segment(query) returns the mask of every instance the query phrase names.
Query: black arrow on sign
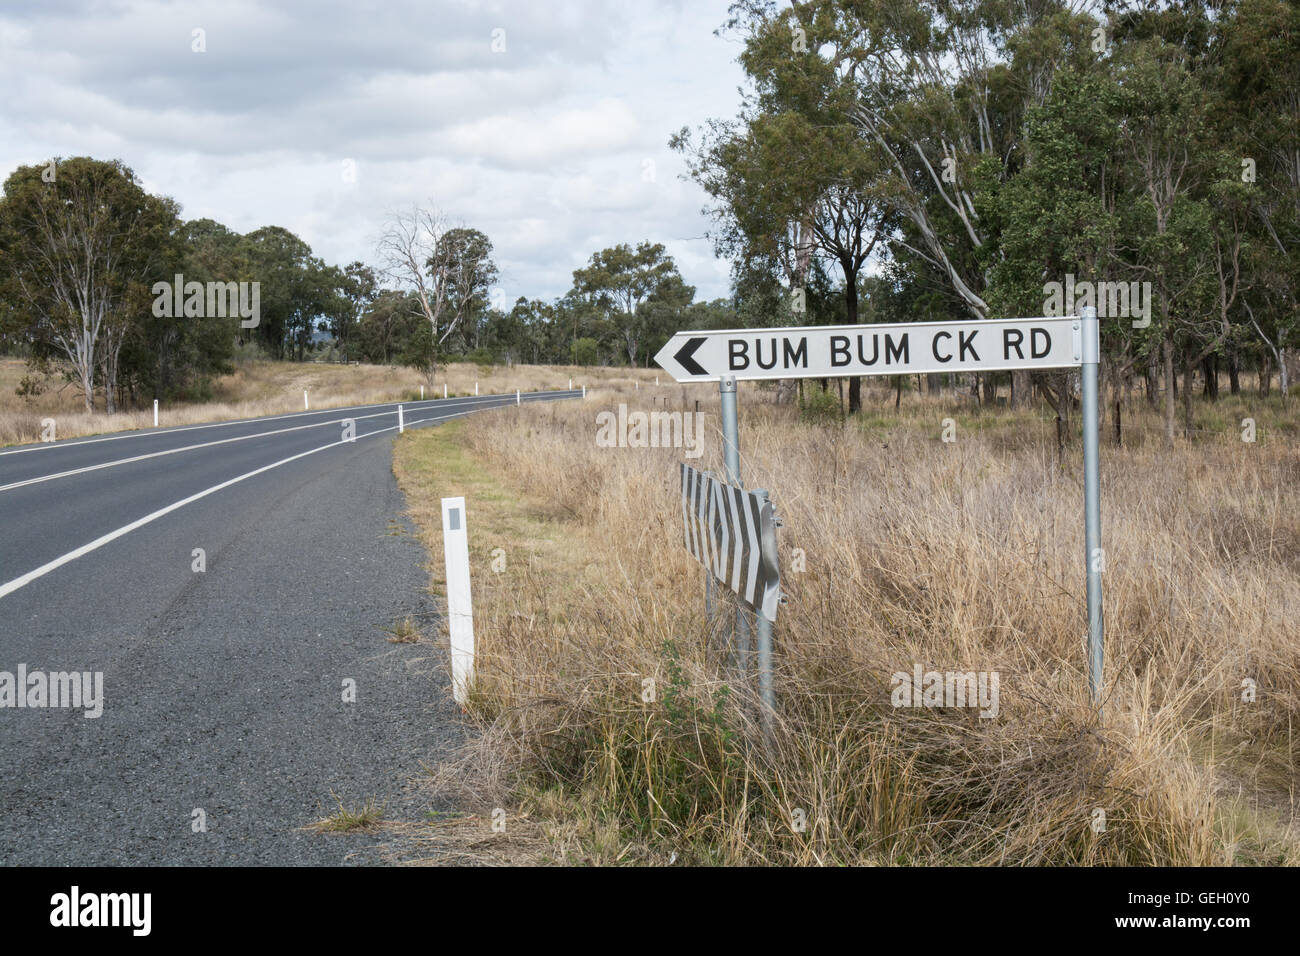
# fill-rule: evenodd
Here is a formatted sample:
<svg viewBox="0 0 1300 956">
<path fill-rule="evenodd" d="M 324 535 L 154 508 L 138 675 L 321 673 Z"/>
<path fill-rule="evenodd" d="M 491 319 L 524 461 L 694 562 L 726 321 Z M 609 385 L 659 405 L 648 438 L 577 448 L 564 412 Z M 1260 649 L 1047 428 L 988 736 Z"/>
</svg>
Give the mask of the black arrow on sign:
<svg viewBox="0 0 1300 956">
<path fill-rule="evenodd" d="M 688 372 L 694 375 L 707 375 L 706 370 L 691 357 L 707 339 L 703 337 L 694 337 L 687 340 L 674 356 L 675 360 Z"/>
</svg>

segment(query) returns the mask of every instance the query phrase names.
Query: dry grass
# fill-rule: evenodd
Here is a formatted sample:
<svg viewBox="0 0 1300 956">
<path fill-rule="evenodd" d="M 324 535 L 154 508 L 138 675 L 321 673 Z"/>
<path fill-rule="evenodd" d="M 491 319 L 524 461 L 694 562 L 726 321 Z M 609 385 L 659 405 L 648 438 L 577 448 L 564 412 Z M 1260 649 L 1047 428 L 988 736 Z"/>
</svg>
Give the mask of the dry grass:
<svg viewBox="0 0 1300 956">
<path fill-rule="evenodd" d="M 1160 423 L 1139 408 L 1130 412 L 1129 448 L 1103 444 L 1103 542 L 1105 546 L 1106 699 L 1100 716 L 1088 705 L 1084 656 L 1082 498 L 1077 437 L 1058 468 L 1053 427 L 1040 413 L 982 414 L 959 403 L 908 396 L 898 417 L 879 394 L 861 424 L 812 426 L 756 388 L 741 387 L 743 472 L 748 486 L 769 488 L 780 515 L 785 606 L 776 627 L 778 723 L 770 745 L 759 732 L 751 684 L 727 668 L 724 623 L 705 619 L 702 572 L 682 548 L 674 450 L 598 448 L 594 415 L 623 401 L 638 409 L 665 395 L 676 408 L 699 397 L 709 414 L 709 453 L 695 464 L 720 472 L 715 392 L 675 388 L 594 392 L 588 400 L 485 413 L 469 428 L 412 433 L 398 444 L 397 470 L 434 556 L 441 553 L 436 495 L 468 495 L 480 675 L 470 710 L 482 734 L 435 779 L 470 804 L 525 806 L 545 820 L 553 855 L 593 862 L 1109 864 L 1152 865 L 1300 862 L 1295 816 L 1300 696 L 1300 461 L 1294 441 L 1295 413 L 1259 406 L 1260 441 L 1241 443 L 1230 404 L 1205 411 L 1206 433 L 1167 452 L 1156 439 Z M 961 709 L 894 709 L 890 702 L 891 674 L 925 670 L 997 671 L 1001 678 L 1000 715 L 990 721 Z M 490 552 L 501 546 L 510 558 L 505 573 L 489 573 Z M 957 442 L 940 442 L 942 418 L 957 419 Z M 655 701 L 642 702 L 643 679 L 656 681 Z M 1247 678 L 1259 687 L 1255 703 L 1241 700 Z M 806 553 L 806 573 L 792 573 L 796 548 Z"/>
<path fill-rule="evenodd" d="M 484 394 L 567 388 L 571 379 L 575 388 L 585 384 L 653 384 L 657 373 L 649 370 L 548 366 L 478 366 L 472 363 L 455 363 L 441 367 L 431 381 L 414 369 L 404 367 L 257 361 L 240 364 L 233 373 L 214 380 L 212 401 L 161 406 L 160 425 L 171 426 L 231 420 L 303 411 L 303 391 L 307 389 L 312 410 L 417 399 L 422 385 L 428 398 L 441 398 L 445 384 L 450 396 Z M 54 418 L 56 439 L 153 427 L 152 401 L 145 402 L 146 407 L 110 415 L 101 411 L 86 413 L 80 389 L 55 376 L 43 380 L 43 392 L 26 398 L 15 392 L 29 371 L 22 360 L 0 356 L 0 445 L 38 441 L 42 436 L 42 419 Z"/>
</svg>

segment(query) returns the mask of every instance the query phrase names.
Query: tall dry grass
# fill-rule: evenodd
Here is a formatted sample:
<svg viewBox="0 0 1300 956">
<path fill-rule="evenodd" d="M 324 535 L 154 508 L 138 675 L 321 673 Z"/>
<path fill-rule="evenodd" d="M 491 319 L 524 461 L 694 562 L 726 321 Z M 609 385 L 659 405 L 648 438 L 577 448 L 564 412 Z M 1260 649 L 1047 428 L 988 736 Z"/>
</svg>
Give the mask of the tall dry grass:
<svg viewBox="0 0 1300 956">
<path fill-rule="evenodd" d="M 595 392 L 589 400 L 487 413 L 464 432 L 470 453 L 557 529 L 552 547 L 498 541 L 512 556 L 509 574 L 475 574 L 478 688 L 471 708 L 482 736 L 438 777 L 482 801 L 520 800 L 566 823 L 571 852 L 604 861 L 678 858 L 733 863 L 1200 864 L 1298 861 L 1295 795 L 1300 684 L 1300 454 L 1277 426 L 1249 445 L 1233 430 L 1165 451 L 1155 440 L 1122 449 L 1104 443 L 1102 480 L 1106 654 L 1104 708 L 1091 708 L 1086 687 L 1081 467 L 1077 435 L 1058 466 L 1054 430 L 1039 413 L 971 416 L 963 405 L 911 396 L 898 417 L 877 396 L 862 425 L 809 424 L 756 388 L 741 386 L 741 448 L 745 484 L 769 489 L 779 514 L 785 605 L 775 628 L 777 715 L 771 741 L 760 732 L 751 681 L 727 666 L 727 613 L 706 619 L 702 570 L 683 549 L 675 450 L 596 447 L 595 414 L 620 402 L 648 411 L 654 399 L 693 410 L 697 395 L 709 417 L 708 455 L 694 464 L 721 473 L 715 393 L 701 388 Z M 999 672 L 1000 714 L 988 720 L 969 710 L 891 707 L 891 674 L 924 670 Z M 1137 409 L 1130 435 L 1157 434 L 1160 422 Z M 941 420 L 956 416 L 957 441 L 941 442 Z M 1243 702 L 1243 680 L 1259 688 L 1255 702 Z M 800 549 L 807 571 L 792 572 Z"/>
<path fill-rule="evenodd" d="M 162 427 L 224 421 L 302 411 L 304 389 L 313 410 L 417 399 L 424 385 L 426 398 L 442 398 L 444 385 L 449 396 L 486 394 L 566 388 L 571 379 L 577 388 L 584 384 L 653 384 L 656 373 L 650 370 L 548 366 L 478 366 L 470 362 L 444 365 L 431 377 L 408 367 L 259 361 L 238 364 L 233 373 L 215 378 L 209 401 L 162 403 L 159 420 Z M 103 411 L 86 412 L 81 390 L 53 375 L 42 382 L 43 392 L 24 398 L 15 392 L 29 371 L 20 359 L 0 357 L 0 445 L 38 441 L 42 436 L 42 420 L 54 418 L 56 439 L 147 428 L 153 425 L 152 400 L 142 407 L 109 415 Z M 97 397 L 97 408 L 103 409 L 103 398 Z"/>
</svg>

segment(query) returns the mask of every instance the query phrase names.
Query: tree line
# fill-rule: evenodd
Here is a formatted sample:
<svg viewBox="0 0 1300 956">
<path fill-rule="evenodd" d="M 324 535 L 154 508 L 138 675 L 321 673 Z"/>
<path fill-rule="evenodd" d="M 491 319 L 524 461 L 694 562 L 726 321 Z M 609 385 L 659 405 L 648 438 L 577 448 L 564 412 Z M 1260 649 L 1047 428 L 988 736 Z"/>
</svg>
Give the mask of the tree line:
<svg viewBox="0 0 1300 956">
<path fill-rule="evenodd" d="M 202 400 L 210 395 L 213 377 L 232 371 L 238 356 L 411 365 L 432 376 L 440 362 L 469 358 L 484 364 L 503 362 L 645 365 L 673 332 L 691 326 L 724 327 L 733 321 L 730 301 L 699 302 L 662 244 L 622 244 L 592 254 L 588 265 L 574 272 L 571 291 L 553 301 L 521 297 L 511 305 L 504 300 L 491 240 L 482 231 L 450 221 L 431 204 L 388 215 L 373 263 L 327 264 L 300 237 L 277 225 L 240 234 L 211 219 L 183 220 L 176 201 L 146 192 L 135 173 L 120 161 L 77 157 L 20 167 L 6 179 L 0 203 L 0 353 L 24 357 L 31 370 L 19 387 L 20 395 L 41 391 L 50 374 L 61 374 L 82 393 L 86 409 L 132 407 L 158 399 Z"/>
<path fill-rule="evenodd" d="M 1237 393 L 1243 370 L 1254 370 L 1265 394 L 1276 375 L 1284 393 L 1298 373 L 1300 338 L 1300 7 L 1288 0 L 1118 0 L 1096 3 L 1074 0 L 802 0 L 784 6 L 764 0 L 738 0 L 726 27 L 744 39 L 740 61 L 752 83 L 739 116 L 678 133 L 670 144 L 688 158 L 691 174 L 713 198 L 714 242 L 735 264 L 736 290 L 779 287 L 786 324 L 806 321 L 807 291 L 829 282 L 839 295 L 838 321 L 896 321 L 1071 314 L 1062 289 L 1093 295 L 1103 321 L 1103 374 L 1116 404 L 1140 387 L 1163 411 L 1166 435 L 1172 441 L 1181 394 L 1183 428 L 1191 432 L 1195 384 L 1214 401 L 1223 370 Z M 1078 400 L 1069 374 L 1002 373 L 972 378 L 975 395 L 986 401 L 1008 384 L 1012 404 L 1025 404 L 1037 393 L 1062 411 Z M 850 410 L 860 408 L 860 381 L 850 382 Z"/>
</svg>

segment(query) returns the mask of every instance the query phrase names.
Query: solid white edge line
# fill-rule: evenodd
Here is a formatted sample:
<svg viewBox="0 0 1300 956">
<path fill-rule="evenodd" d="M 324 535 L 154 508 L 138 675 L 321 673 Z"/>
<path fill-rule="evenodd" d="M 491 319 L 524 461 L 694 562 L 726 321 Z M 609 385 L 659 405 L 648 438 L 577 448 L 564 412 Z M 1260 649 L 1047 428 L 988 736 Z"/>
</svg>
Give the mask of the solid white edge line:
<svg viewBox="0 0 1300 956">
<path fill-rule="evenodd" d="M 213 486 L 149 514 L 96 539 L 0 586 L 0 599 L 12 593 L 56 569 L 178 509 L 249 478 L 315 453 L 344 444 L 356 444 L 356 438 L 317 447 L 259 468 Z M 471 414 L 467 411 L 422 420 L 418 423 L 441 420 Z M 366 433 L 362 438 L 397 430 L 397 425 Z"/>
<path fill-rule="evenodd" d="M 0 450 L 0 457 L 23 453 L 81 446 L 108 441 L 152 437 L 164 434 L 174 434 L 186 431 L 281 420 L 307 416 L 342 412 L 358 409 L 371 409 L 391 406 L 395 409 L 398 402 L 354 406 L 349 406 L 273 416 L 269 416 L 142 431 L 138 430 L 94 438 L 74 438 L 53 442 L 43 442 L 6 450 Z M 504 393 L 482 396 L 467 396 L 448 399 L 426 399 L 423 404 L 433 404 L 483 403 L 507 397 Z M 554 392 L 535 392 L 530 394 L 535 396 L 548 395 Z M 554 390 L 560 393 L 577 390 Z M 422 404 L 416 402 L 400 404 Z"/>
<path fill-rule="evenodd" d="M 22 487 L 103 469 L 111 467 L 223 444 L 272 436 L 302 430 L 340 424 L 346 421 L 359 421 L 397 413 L 396 409 L 367 415 L 356 416 L 273 430 L 159 451 L 51 474 L 26 479 L 0 486 L 0 493 Z"/>
</svg>

